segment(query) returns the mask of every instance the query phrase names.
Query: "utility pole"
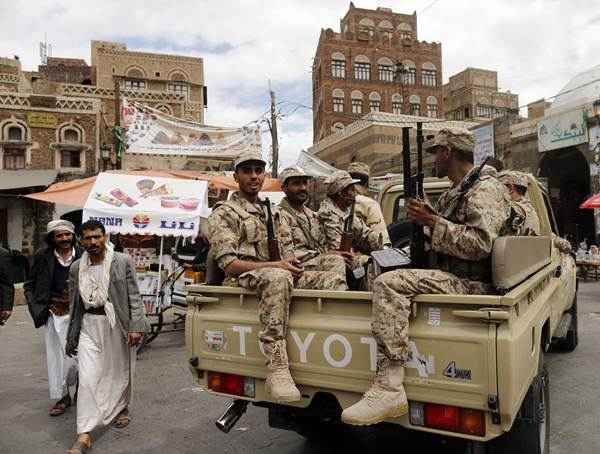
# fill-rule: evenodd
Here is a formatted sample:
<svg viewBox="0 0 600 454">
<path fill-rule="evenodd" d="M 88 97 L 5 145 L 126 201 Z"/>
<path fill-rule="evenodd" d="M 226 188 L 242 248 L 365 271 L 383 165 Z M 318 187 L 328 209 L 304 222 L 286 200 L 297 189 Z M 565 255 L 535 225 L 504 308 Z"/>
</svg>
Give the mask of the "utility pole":
<svg viewBox="0 0 600 454">
<path fill-rule="evenodd" d="M 272 160 L 271 164 L 272 168 L 272 177 L 277 179 L 278 171 L 278 138 L 277 123 L 276 104 L 276 100 L 274 91 L 272 90 L 270 80 L 269 81 L 269 87 L 271 102 L 271 120 L 269 124 L 272 140 Z"/>
<path fill-rule="evenodd" d="M 121 170 L 122 166 L 122 161 L 121 163 L 122 156 L 121 154 L 123 146 L 122 142 L 123 138 L 121 132 L 121 102 L 120 79 L 119 77 L 114 76 L 114 82 L 115 120 L 113 129 L 114 143 L 114 148 L 116 156 L 116 168 Z"/>
</svg>

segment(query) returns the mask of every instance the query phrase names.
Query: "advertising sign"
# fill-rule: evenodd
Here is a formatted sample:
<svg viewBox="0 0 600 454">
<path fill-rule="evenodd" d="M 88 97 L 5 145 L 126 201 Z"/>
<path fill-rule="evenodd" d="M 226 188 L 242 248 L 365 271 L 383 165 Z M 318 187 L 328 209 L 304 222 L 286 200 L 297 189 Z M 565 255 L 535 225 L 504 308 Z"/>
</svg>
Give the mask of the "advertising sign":
<svg viewBox="0 0 600 454">
<path fill-rule="evenodd" d="M 541 119 L 538 125 L 538 150 L 541 152 L 577 145 L 588 142 L 587 120 L 584 109 L 576 109 L 571 111 Z"/>
<path fill-rule="evenodd" d="M 477 165 L 481 164 L 486 157 L 495 157 L 494 142 L 494 130 L 493 125 L 491 122 L 490 124 L 478 127 L 472 130 L 475 139 L 474 154 L 474 164 Z"/>
<path fill-rule="evenodd" d="M 207 193 L 209 184 L 204 181 L 132 175 L 100 173 L 97 178 L 83 209 L 83 222 L 92 219 L 97 219 L 104 225 L 107 232 L 112 233 L 171 236 L 197 236 L 201 217 L 207 217 L 209 213 Z"/>
<path fill-rule="evenodd" d="M 135 103 L 130 103 L 124 98 L 122 106 L 122 113 L 123 125 L 126 130 L 127 153 L 162 155 L 180 155 L 210 158 L 234 158 L 244 151 L 254 151 L 261 154 L 261 139 L 260 128 L 256 125 L 238 128 L 226 128 L 207 126 L 173 117 L 155 109 Z"/>
</svg>

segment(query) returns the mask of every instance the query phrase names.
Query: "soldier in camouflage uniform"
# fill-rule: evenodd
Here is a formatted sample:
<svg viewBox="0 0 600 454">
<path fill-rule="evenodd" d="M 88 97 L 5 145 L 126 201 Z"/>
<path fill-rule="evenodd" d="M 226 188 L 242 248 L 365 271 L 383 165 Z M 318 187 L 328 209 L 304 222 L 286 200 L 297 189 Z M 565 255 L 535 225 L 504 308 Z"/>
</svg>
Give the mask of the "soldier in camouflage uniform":
<svg viewBox="0 0 600 454">
<path fill-rule="evenodd" d="M 305 173 L 303 169 L 296 167 L 290 167 L 283 170 L 279 176 L 286 197 L 280 202 L 279 206 L 282 221 L 286 223 L 291 233 L 295 256 L 303 265 L 304 270 L 336 272 L 345 282 L 346 277 L 345 270 L 345 263 L 343 253 L 336 251 L 326 251 L 324 244 L 324 236 L 316 213 L 305 205 L 308 199 L 308 193 L 307 189 L 308 181 L 311 177 Z"/>
<path fill-rule="evenodd" d="M 278 209 L 273 209 L 273 219 L 281 260 L 275 261 L 270 260 L 267 239 L 267 218 L 264 203 L 257 197 L 265 179 L 265 163 L 258 154 L 244 153 L 235 162 L 234 177 L 239 186 L 239 191 L 233 194 L 230 200 L 217 206 L 209 218 L 209 238 L 214 259 L 225 274 L 225 285 L 239 285 L 247 289 L 255 290 L 259 301 L 259 317 L 262 327 L 259 337 L 267 357 L 268 372 L 265 384 L 265 388 L 275 401 L 288 402 L 300 400 L 301 396 L 290 374 L 286 345 L 290 300 L 294 281 L 297 287 L 342 290 L 346 288 L 345 282 L 334 273 L 304 271 L 299 261 L 295 258 L 290 231 L 282 221 Z"/>
<path fill-rule="evenodd" d="M 527 174 L 517 171 L 504 171 L 499 174 L 498 179 L 507 187 L 514 211 L 514 215 L 509 229 L 512 230 L 511 235 L 522 236 L 538 236 L 540 233 L 540 224 L 538 216 L 530 200 L 526 195 L 528 184 L 528 178 Z"/>
<path fill-rule="evenodd" d="M 360 181 L 352 178 L 347 171 L 336 171 L 330 178 L 327 193 L 328 197 L 322 202 L 317 214 L 324 233 L 325 244 L 326 250 L 339 250 L 342 237 L 344 224 L 350 213 L 351 206 L 355 201 L 356 195 L 355 184 Z M 381 234 L 370 229 L 359 217 L 355 216 L 353 223 L 353 250 L 360 253 L 367 254 L 374 250 L 380 250 L 384 245 Z M 354 263 L 364 263 L 360 255 L 355 258 Z"/>
<path fill-rule="evenodd" d="M 347 171 L 353 179 L 358 179 L 359 181 L 355 186 L 357 194 L 356 197 L 355 214 L 372 230 L 382 235 L 384 244 L 391 244 L 386 224 L 379 203 L 368 196 L 369 187 L 370 169 L 367 164 L 360 162 L 353 162 L 349 164 Z"/>
<path fill-rule="evenodd" d="M 409 360 L 408 337 L 410 306 L 412 298 L 419 294 L 429 293 L 442 294 L 464 294 L 483 293 L 491 289 L 491 253 L 493 244 L 511 213 L 506 188 L 497 180 L 495 169 L 487 165 L 483 168 L 480 176 L 471 187 L 468 183 L 476 170 L 473 165 L 473 137 L 467 134 L 456 134 L 448 130 L 441 130 L 433 140 L 426 145 L 426 150 L 435 154 L 435 168 L 437 177 L 448 177 L 454 185 L 439 198 L 435 211 L 421 200 L 409 200 L 407 204 L 408 215 L 412 221 L 427 226 L 431 234 L 430 260 L 437 269 L 396 270 L 382 274 L 374 281 L 373 296 L 373 315 L 372 330 L 378 346 L 376 375 L 373 384 L 360 401 L 342 412 L 342 420 L 348 424 L 367 425 L 378 423 L 390 417 L 396 417 L 408 413 L 408 403 L 403 384 L 405 363 Z"/>
</svg>

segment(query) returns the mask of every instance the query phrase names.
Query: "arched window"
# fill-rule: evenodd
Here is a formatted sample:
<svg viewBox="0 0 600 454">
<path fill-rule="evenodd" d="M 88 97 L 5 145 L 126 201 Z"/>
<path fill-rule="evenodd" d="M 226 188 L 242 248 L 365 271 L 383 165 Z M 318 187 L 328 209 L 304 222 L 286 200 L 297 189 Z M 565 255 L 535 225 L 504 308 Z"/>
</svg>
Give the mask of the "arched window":
<svg viewBox="0 0 600 454">
<path fill-rule="evenodd" d="M 371 67 L 369 58 L 363 55 L 359 55 L 355 57 L 354 70 L 354 75 L 355 79 L 360 80 L 370 80 L 370 71 Z"/>
<path fill-rule="evenodd" d="M 9 141 L 19 141 L 19 142 L 24 140 L 22 127 L 21 128 L 17 126 L 9 126 L 8 128 L 7 137 Z"/>
<path fill-rule="evenodd" d="M 375 25 L 374 21 L 368 18 L 364 18 L 359 21 L 359 32 L 366 33 L 370 34 L 369 35 L 369 36 L 373 36 L 373 31 L 375 27 Z"/>
<path fill-rule="evenodd" d="M 438 102 L 436 97 L 434 96 L 428 96 L 427 99 L 427 116 L 431 118 L 437 118 L 438 114 Z"/>
<path fill-rule="evenodd" d="M 422 65 L 422 85 L 424 86 L 433 87 L 437 86 L 437 72 L 436 68 L 434 64 L 429 62 L 427 62 Z"/>
<path fill-rule="evenodd" d="M 396 93 L 392 95 L 392 113 L 396 114 L 397 115 L 402 114 L 402 106 L 403 100 L 401 95 L 397 93 Z"/>
<path fill-rule="evenodd" d="M 344 92 L 343 90 L 338 88 L 339 89 L 334 89 L 332 93 L 333 101 L 333 111 L 336 112 L 344 112 Z"/>
<path fill-rule="evenodd" d="M 332 55 L 332 77 L 344 79 L 346 75 L 345 73 L 346 69 L 346 60 L 344 55 L 340 52 L 333 52 Z"/>
<path fill-rule="evenodd" d="M 397 28 L 398 31 L 401 39 L 411 39 L 413 36 L 413 31 L 411 25 L 403 22 L 398 25 Z"/>
<path fill-rule="evenodd" d="M 409 99 L 410 109 L 410 114 L 416 116 L 420 116 L 420 97 L 416 95 L 411 95 Z"/>
<path fill-rule="evenodd" d="M 370 111 L 373 112 L 379 112 L 380 110 L 381 100 L 381 96 L 376 92 L 371 92 L 369 96 L 369 103 Z"/>
<path fill-rule="evenodd" d="M 358 91 L 359 90 L 355 90 L 351 93 L 352 109 L 352 113 L 357 114 L 361 114 L 362 112 L 362 108 L 363 96 L 362 92 Z"/>
<path fill-rule="evenodd" d="M 387 57 L 383 57 L 378 60 L 378 73 L 380 81 L 390 82 L 394 82 L 394 64 L 391 59 Z"/>
<path fill-rule="evenodd" d="M 171 73 L 170 78 L 171 82 L 169 82 L 167 88 L 169 92 L 187 97 L 189 92 L 189 86 L 188 79 L 186 75 L 179 71 L 175 71 Z"/>
<path fill-rule="evenodd" d="M 416 66 L 414 62 L 410 60 L 405 60 L 402 62 L 404 69 L 404 85 L 416 85 Z"/>
<path fill-rule="evenodd" d="M 127 78 L 122 82 L 122 88 L 129 90 L 144 90 L 146 87 L 145 79 L 145 75 L 142 69 L 138 68 L 131 68 L 127 70 L 126 75 Z"/>
<path fill-rule="evenodd" d="M 393 27 L 392 23 L 388 20 L 383 20 L 378 23 L 378 28 L 384 39 L 391 40 L 391 39 L 393 35 Z"/>
<path fill-rule="evenodd" d="M 80 142 L 79 132 L 77 130 L 73 129 L 66 129 L 64 132 L 64 142 L 70 142 L 75 143 Z"/>
</svg>

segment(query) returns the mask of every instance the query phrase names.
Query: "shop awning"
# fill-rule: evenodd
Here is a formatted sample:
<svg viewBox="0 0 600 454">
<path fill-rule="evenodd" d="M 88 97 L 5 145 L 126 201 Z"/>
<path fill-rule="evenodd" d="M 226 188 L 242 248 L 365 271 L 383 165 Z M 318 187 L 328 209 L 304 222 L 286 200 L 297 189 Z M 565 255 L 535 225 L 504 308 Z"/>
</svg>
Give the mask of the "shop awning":
<svg viewBox="0 0 600 454">
<path fill-rule="evenodd" d="M 51 185 L 48 189 L 42 192 L 25 195 L 29 198 L 50 203 L 55 203 L 79 208 L 83 208 L 93 186 L 96 180 L 96 176 L 66 182 L 62 182 Z M 155 177 L 175 178 L 208 181 L 210 188 L 237 190 L 237 184 L 232 177 L 208 175 L 199 171 L 175 170 L 150 170 L 136 171 L 122 170 L 120 171 L 111 171 L 107 173 L 120 173 L 140 176 Z M 280 191 L 281 187 L 278 179 L 266 178 L 262 191 Z"/>
<path fill-rule="evenodd" d="M 46 187 L 52 184 L 56 179 L 58 172 L 55 170 L 0 170 L 0 191 L 5 190 L 12 190 L 24 188 L 42 187 Z"/>
<path fill-rule="evenodd" d="M 596 209 L 600 208 L 600 193 L 599 193 L 592 196 L 583 202 L 579 207 L 581 209 Z"/>
</svg>

